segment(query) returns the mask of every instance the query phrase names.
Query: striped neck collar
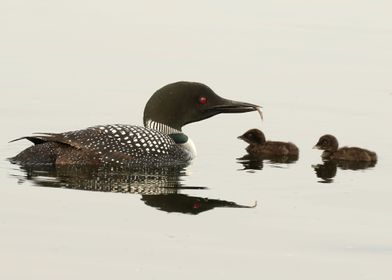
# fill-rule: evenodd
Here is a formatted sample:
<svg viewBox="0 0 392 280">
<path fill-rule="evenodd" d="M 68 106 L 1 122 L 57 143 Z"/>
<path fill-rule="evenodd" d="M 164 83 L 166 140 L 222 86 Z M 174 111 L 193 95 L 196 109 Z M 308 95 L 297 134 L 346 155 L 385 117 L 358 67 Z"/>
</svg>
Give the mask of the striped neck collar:
<svg viewBox="0 0 392 280">
<path fill-rule="evenodd" d="M 164 134 L 175 134 L 182 133 L 181 131 L 173 128 L 165 124 L 160 123 L 155 121 L 149 120 L 148 120 L 145 125 L 146 127 L 151 129 L 156 130 Z"/>
</svg>

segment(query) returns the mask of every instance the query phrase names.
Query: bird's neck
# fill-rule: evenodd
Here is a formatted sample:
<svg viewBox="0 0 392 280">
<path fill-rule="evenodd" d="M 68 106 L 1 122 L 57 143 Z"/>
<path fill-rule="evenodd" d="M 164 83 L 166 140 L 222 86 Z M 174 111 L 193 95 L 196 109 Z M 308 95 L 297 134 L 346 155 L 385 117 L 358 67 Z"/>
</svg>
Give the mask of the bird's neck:
<svg viewBox="0 0 392 280">
<path fill-rule="evenodd" d="M 145 127 L 156 130 L 162 133 L 167 135 L 188 154 L 190 159 L 192 159 L 196 157 L 197 153 L 196 148 L 192 140 L 185 134 L 181 131 L 181 128 L 177 129 L 165 124 L 150 120 L 149 120 L 145 122 Z"/>
<path fill-rule="evenodd" d="M 181 128 L 178 129 L 166 124 L 159 122 L 151 120 L 147 120 L 145 123 L 145 127 L 148 128 L 159 131 L 160 132 L 167 135 L 174 134 L 181 134 Z"/>
</svg>

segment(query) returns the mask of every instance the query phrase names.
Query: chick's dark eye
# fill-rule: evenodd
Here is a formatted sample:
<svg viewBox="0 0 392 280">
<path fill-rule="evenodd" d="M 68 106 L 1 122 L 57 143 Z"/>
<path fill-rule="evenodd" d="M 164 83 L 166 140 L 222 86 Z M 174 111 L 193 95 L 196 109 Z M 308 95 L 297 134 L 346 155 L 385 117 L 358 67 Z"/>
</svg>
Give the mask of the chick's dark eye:
<svg viewBox="0 0 392 280">
<path fill-rule="evenodd" d="M 207 102 L 207 98 L 205 97 L 201 97 L 199 98 L 199 102 L 201 105 L 205 105 Z"/>
</svg>

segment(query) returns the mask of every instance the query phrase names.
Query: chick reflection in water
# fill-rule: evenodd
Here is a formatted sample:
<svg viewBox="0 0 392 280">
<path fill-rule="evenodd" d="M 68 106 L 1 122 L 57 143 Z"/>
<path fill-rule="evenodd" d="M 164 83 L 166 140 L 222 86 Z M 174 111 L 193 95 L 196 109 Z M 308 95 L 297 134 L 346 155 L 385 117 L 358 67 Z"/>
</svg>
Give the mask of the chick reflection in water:
<svg viewBox="0 0 392 280">
<path fill-rule="evenodd" d="M 250 129 L 242 135 L 237 138 L 243 140 L 249 144 L 246 150 L 249 153 L 238 159 L 240 163 L 244 165 L 244 169 L 262 170 L 263 166 L 263 161 L 267 160 L 271 163 L 292 163 L 298 160 L 299 150 L 296 145 L 290 142 L 272 141 L 267 141 L 265 137 L 263 132 L 257 129 Z"/>
<path fill-rule="evenodd" d="M 219 207 L 242 208 L 250 208 L 254 206 L 247 206 L 239 205 L 234 202 L 216 199 L 211 199 L 183 194 L 180 191 L 193 190 L 205 190 L 207 187 L 189 186 L 184 186 L 181 182 L 183 176 L 186 176 L 186 165 L 181 165 L 177 166 L 155 167 L 134 167 L 131 169 L 113 166 L 56 166 L 58 167 L 47 166 L 21 167 L 26 175 L 13 175 L 22 183 L 27 180 L 32 181 L 35 186 L 61 188 L 92 191 L 129 193 L 142 195 L 141 199 L 147 205 L 166 212 L 175 212 L 187 214 L 196 214 L 210 210 Z"/>
<path fill-rule="evenodd" d="M 376 153 L 362 148 L 354 147 L 345 147 L 339 148 L 338 142 L 335 136 L 328 134 L 321 136 L 316 145 L 313 147 L 324 151 L 321 156 L 323 160 L 323 164 L 312 165 L 316 173 L 317 177 L 322 179 L 321 183 L 329 183 L 333 182 L 333 178 L 336 176 L 338 167 L 343 170 L 358 170 L 370 168 L 375 166 L 377 161 L 377 157 Z"/>
<path fill-rule="evenodd" d="M 357 162 L 353 161 L 333 160 L 328 160 L 321 163 L 323 164 L 312 165 L 317 177 L 322 179 L 319 183 L 331 183 L 333 182 L 333 178 L 337 175 L 337 169 L 338 167 L 343 170 L 358 170 L 370 168 L 375 166 L 376 162 Z"/>
</svg>

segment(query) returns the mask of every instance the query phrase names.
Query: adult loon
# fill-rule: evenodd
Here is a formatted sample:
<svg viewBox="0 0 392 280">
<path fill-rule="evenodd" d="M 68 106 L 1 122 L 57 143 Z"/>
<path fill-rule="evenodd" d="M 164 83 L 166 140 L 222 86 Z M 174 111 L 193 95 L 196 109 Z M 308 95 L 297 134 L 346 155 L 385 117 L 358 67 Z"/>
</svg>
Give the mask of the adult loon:
<svg viewBox="0 0 392 280">
<path fill-rule="evenodd" d="M 201 83 L 181 81 L 169 84 L 156 91 L 148 101 L 145 107 L 143 120 L 144 126 L 126 125 L 117 124 L 96 126 L 85 129 L 61 133 L 39 133 L 33 136 L 22 137 L 14 140 L 27 139 L 35 144 L 9 160 L 13 163 L 25 165 L 105 164 L 109 163 L 125 165 L 156 164 L 168 165 L 187 162 L 196 157 L 196 149 L 191 139 L 181 131 L 184 125 L 206 119 L 221 113 L 241 113 L 259 110 L 260 106 L 248 103 L 229 100 L 219 96 L 209 87 Z"/>
</svg>

